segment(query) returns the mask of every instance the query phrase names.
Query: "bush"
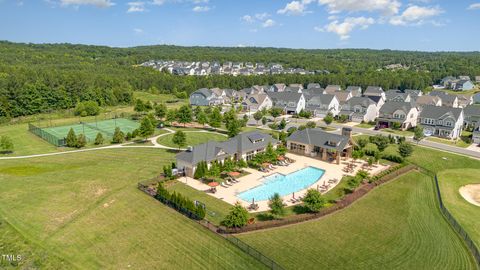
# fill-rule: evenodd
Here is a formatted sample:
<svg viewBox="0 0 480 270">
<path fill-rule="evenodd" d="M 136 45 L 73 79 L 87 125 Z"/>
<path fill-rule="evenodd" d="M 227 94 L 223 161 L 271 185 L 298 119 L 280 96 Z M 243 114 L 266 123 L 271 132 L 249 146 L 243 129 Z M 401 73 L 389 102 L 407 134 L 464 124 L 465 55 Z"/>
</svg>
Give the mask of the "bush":
<svg viewBox="0 0 480 270">
<path fill-rule="evenodd" d="M 325 205 L 326 201 L 322 196 L 320 192 L 314 189 L 311 189 L 307 190 L 307 193 L 303 199 L 305 206 L 309 212 L 318 212 Z"/>
<path fill-rule="evenodd" d="M 372 143 L 367 143 L 363 149 L 364 153 L 368 156 L 375 156 L 375 154 L 379 152 L 377 145 L 376 145 Z"/>
<path fill-rule="evenodd" d="M 231 208 L 230 212 L 221 223 L 223 225 L 229 228 L 239 228 L 244 226 L 247 224 L 249 215 L 248 211 L 239 203 L 238 202 Z"/>
<path fill-rule="evenodd" d="M 94 116 L 99 114 L 100 112 L 100 108 L 97 102 L 93 101 L 85 101 L 77 104 L 74 110 L 74 114 L 77 116 L 83 116 L 81 117 L 90 116 Z"/>
<path fill-rule="evenodd" d="M 398 151 L 400 155 L 404 158 L 408 157 L 409 156 L 413 153 L 413 148 L 410 144 L 406 142 L 403 142 L 399 144 Z"/>
<path fill-rule="evenodd" d="M 12 153 L 14 150 L 14 146 L 13 142 L 10 137 L 6 136 L 1 136 L 0 139 L 0 152 L 3 153 Z"/>
<path fill-rule="evenodd" d="M 402 163 L 395 166 L 389 168 L 381 172 L 374 176 L 369 179 L 369 182 L 373 182 L 377 181 L 385 176 L 398 170 L 406 166 L 408 164 L 406 163 Z"/>
<path fill-rule="evenodd" d="M 383 159 L 398 163 L 402 163 L 404 161 L 403 157 L 398 154 L 390 153 L 383 153 L 382 157 Z"/>
<path fill-rule="evenodd" d="M 174 192 L 172 193 L 165 189 L 163 182 L 160 182 L 157 187 L 157 192 L 155 196 L 156 199 L 164 203 L 169 204 L 175 209 L 190 216 L 200 220 L 204 219 L 205 215 L 205 211 L 204 206 L 199 204 L 195 205 L 193 201 L 179 193 Z"/>
</svg>

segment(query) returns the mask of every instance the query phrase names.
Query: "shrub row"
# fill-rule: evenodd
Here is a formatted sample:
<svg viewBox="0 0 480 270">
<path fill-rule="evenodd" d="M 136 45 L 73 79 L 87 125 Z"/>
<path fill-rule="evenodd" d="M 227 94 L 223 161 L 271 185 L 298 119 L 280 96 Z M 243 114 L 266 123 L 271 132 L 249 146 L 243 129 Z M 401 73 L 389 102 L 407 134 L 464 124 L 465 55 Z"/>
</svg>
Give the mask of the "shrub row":
<svg viewBox="0 0 480 270">
<path fill-rule="evenodd" d="M 372 183 L 377 181 L 389 174 L 390 174 L 408 165 L 408 163 L 401 163 L 397 165 L 389 168 L 381 172 L 374 176 L 370 177 L 369 182 Z"/>
<path fill-rule="evenodd" d="M 205 210 L 204 206 L 199 204 L 195 205 L 193 201 L 179 193 L 174 192 L 170 193 L 164 186 L 162 181 L 158 184 L 157 193 L 155 198 L 165 204 L 170 206 L 181 213 L 185 214 L 191 218 L 199 220 L 203 220 L 205 216 Z"/>
</svg>

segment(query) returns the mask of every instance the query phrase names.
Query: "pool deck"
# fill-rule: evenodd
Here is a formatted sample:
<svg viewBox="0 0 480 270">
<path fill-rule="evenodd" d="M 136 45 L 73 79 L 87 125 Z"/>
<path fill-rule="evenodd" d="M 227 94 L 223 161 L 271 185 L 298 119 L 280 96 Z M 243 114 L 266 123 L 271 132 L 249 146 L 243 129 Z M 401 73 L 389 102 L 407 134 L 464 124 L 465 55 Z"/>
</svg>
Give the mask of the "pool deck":
<svg viewBox="0 0 480 270">
<path fill-rule="evenodd" d="M 288 174 L 310 166 L 325 170 L 324 175 L 315 183 L 308 188 L 315 188 L 324 184 L 328 184 L 328 180 L 333 179 L 341 180 L 344 175 L 354 175 L 361 167 L 363 161 L 357 160 L 357 165 L 352 173 L 345 173 L 342 169 L 346 166 L 345 163 L 350 161 L 342 160 L 340 165 L 325 162 L 320 160 L 294 154 L 288 153 L 286 156 L 296 161 L 288 166 L 278 166 L 273 170 L 267 173 L 248 168 L 243 169 L 251 174 L 237 179 L 239 182 L 227 188 L 218 185 L 216 194 L 210 193 L 206 193 L 212 196 L 222 200 L 232 205 L 239 201 L 243 206 L 248 207 L 251 203 L 242 200 L 235 195 L 250 189 L 262 184 L 265 177 L 275 173 Z M 178 180 L 200 191 L 205 191 L 210 189 L 209 185 L 204 184 L 197 180 L 187 177 L 183 177 Z M 259 206 L 258 210 L 249 212 L 260 212 L 269 210 L 268 201 L 256 201 L 255 203 Z M 373 176 L 389 167 L 387 166 L 377 165 L 368 172 Z M 283 197 L 285 203 L 289 206 L 300 203 L 291 203 L 292 193 Z M 295 193 L 295 197 L 302 196 L 305 194 L 307 189 L 303 189 Z M 336 186 L 340 181 L 335 184 L 330 184 L 328 188 L 324 193 L 328 192 Z"/>
</svg>

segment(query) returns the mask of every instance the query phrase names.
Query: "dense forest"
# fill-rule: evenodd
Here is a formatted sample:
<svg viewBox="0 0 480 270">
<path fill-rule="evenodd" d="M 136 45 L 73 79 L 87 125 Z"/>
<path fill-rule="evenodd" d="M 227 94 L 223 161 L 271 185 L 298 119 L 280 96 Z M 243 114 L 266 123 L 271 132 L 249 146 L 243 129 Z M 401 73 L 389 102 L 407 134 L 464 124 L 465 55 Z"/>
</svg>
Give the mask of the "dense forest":
<svg viewBox="0 0 480 270">
<path fill-rule="evenodd" d="M 438 53 L 355 49 L 333 50 L 313 50 L 270 48 L 231 48 L 209 47 L 149 46 L 126 48 L 63 44 L 25 44 L 6 42 L 0 42 L 0 122 L 10 118 L 61 109 L 71 108 L 81 101 L 93 100 L 102 106 L 132 103 L 132 91 L 149 91 L 155 93 L 189 93 L 201 87 L 218 87 L 239 89 L 257 84 L 318 82 L 324 86 L 329 84 L 369 86 L 378 85 L 386 89 L 397 88 L 423 89 L 449 75 L 468 75 L 472 77 L 480 75 L 480 52 L 444 52 Z M 150 59 L 160 59 L 194 61 L 235 61 L 246 62 L 281 63 L 286 67 L 299 67 L 311 70 L 329 70 L 331 74 L 307 75 L 286 75 L 237 77 L 223 76 L 196 77 L 192 76 L 182 77 L 156 71 L 150 68 L 141 67 L 137 65 Z M 389 64 L 400 64 L 411 67 L 407 70 L 388 71 L 380 69 Z"/>
</svg>

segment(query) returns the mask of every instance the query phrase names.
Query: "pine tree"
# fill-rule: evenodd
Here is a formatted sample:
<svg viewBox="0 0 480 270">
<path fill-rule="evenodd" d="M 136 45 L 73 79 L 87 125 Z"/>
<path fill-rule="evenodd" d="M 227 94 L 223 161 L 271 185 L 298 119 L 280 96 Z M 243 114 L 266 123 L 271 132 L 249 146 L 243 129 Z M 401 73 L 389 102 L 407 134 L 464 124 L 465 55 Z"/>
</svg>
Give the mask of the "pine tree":
<svg viewBox="0 0 480 270">
<path fill-rule="evenodd" d="M 102 145 L 104 143 L 104 139 L 102 133 L 98 132 L 100 133 L 97 133 L 95 140 L 95 145 Z"/>
<path fill-rule="evenodd" d="M 144 117 L 141 122 L 141 124 L 139 128 L 139 135 L 145 138 L 145 140 L 150 136 L 154 134 L 155 129 L 149 117 Z"/>
<path fill-rule="evenodd" d="M 125 139 L 125 135 L 124 134 L 120 129 L 119 127 L 116 127 L 114 133 L 112 141 L 112 143 L 116 144 L 121 143 L 123 143 Z"/>
<path fill-rule="evenodd" d="M 66 140 L 66 145 L 69 147 L 77 147 L 77 137 L 72 127 L 68 132 Z"/>
<path fill-rule="evenodd" d="M 76 147 L 79 148 L 85 147 L 87 143 L 87 140 L 84 134 L 79 134 L 77 138 L 77 142 Z"/>
</svg>

